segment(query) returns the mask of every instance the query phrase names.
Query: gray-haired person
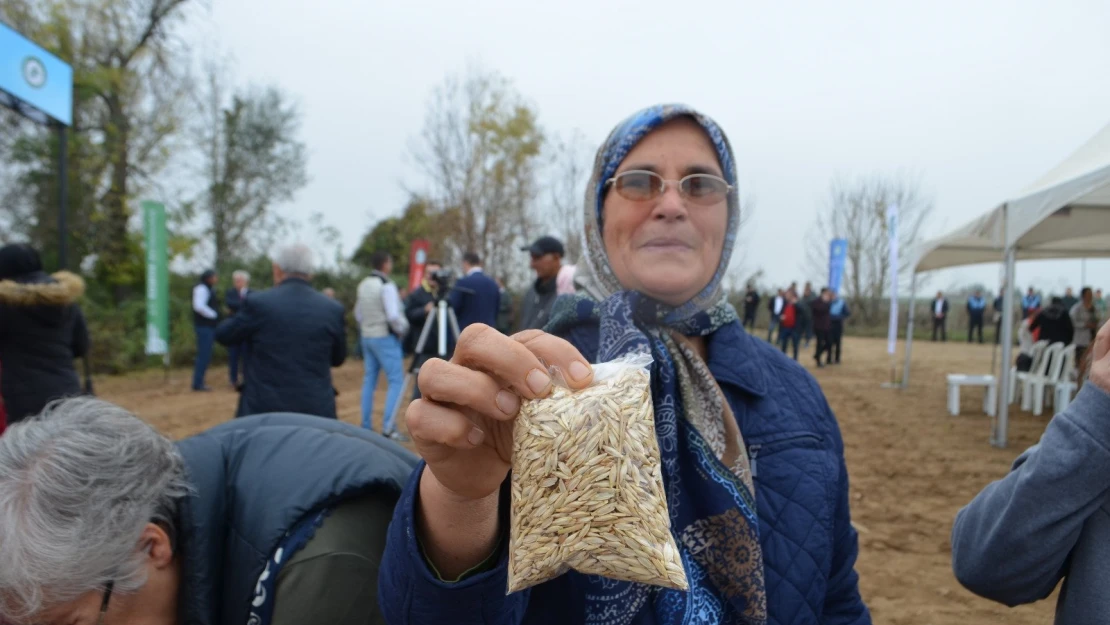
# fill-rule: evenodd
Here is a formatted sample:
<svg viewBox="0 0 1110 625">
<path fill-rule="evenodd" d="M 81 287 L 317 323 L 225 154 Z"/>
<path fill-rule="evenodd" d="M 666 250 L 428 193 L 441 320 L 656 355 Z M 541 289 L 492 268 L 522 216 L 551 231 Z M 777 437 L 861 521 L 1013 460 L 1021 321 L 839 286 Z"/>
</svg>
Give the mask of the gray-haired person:
<svg viewBox="0 0 1110 625">
<path fill-rule="evenodd" d="M 1107 477 L 1110 473 L 1110 323 L 1103 326 L 1091 345 L 1092 361 L 1089 380 L 1070 404 L 1050 421 L 1039 442 L 1016 459 L 1010 473 L 987 487 L 957 514 L 952 533 L 952 562 L 957 579 L 973 593 L 1012 606 L 1038 601 L 1049 596 L 1063 580 L 1057 603 L 1056 625 L 1079 625 L 1106 623 L 1110 610 L 1110 505 Z"/>
<path fill-rule="evenodd" d="M 381 623 L 376 596 L 378 567 L 390 517 L 402 484 L 417 463 L 412 455 L 394 443 L 350 425 L 301 415 L 273 414 L 232 421 L 175 444 L 122 408 L 93 398 L 76 398 L 52 404 L 42 415 L 14 425 L 0 440 L 0 621 L 49 625 L 186 624 L 298 625 L 308 623 L 367 625 Z"/>
<path fill-rule="evenodd" d="M 245 373 L 237 416 L 283 411 L 289 411 L 331 418 L 338 417 L 330 369 L 344 364 L 347 354 L 344 310 L 342 305 L 315 290 L 310 283 L 314 269 L 312 250 L 299 244 L 280 249 L 273 257 L 274 288 L 249 294 L 238 313 L 221 323 L 216 330 L 216 340 L 225 345 L 244 344 L 251 357 Z"/>
</svg>

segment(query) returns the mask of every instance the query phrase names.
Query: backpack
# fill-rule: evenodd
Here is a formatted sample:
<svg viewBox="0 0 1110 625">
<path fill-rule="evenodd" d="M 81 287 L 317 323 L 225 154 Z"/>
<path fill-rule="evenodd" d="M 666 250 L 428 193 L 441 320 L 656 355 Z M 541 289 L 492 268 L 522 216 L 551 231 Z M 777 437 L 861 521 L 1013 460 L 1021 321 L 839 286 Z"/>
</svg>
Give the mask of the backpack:
<svg viewBox="0 0 1110 625">
<path fill-rule="evenodd" d="M 793 304 L 787 304 L 782 314 L 781 325 L 785 328 L 793 328 L 796 323 L 796 306 Z"/>
</svg>

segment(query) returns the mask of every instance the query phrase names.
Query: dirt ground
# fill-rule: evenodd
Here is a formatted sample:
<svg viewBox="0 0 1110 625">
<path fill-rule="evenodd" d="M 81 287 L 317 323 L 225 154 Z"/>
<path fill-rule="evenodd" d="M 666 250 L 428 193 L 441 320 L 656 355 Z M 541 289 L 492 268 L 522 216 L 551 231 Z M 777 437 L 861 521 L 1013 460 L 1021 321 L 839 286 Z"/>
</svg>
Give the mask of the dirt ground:
<svg viewBox="0 0 1110 625">
<path fill-rule="evenodd" d="M 989 373 L 992 358 L 991 345 L 915 343 L 911 387 L 903 392 L 879 387 L 891 374 L 884 340 L 847 339 L 843 365 L 814 371 L 838 416 L 843 432 L 852 487 L 853 519 L 860 533 L 859 571 L 863 596 L 872 611 L 876 624 L 962 625 L 966 623 L 1041 624 L 1051 622 L 1055 598 L 1013 610 L 976 597 L 960 587 L 951 573 L 949 537 L 954 514 L 984 486 L 1005 474 L 1014 457 L 1038 439 L 1049 419 L 1019 412 L 1011 415 L 1009 449 L 997 449 L 989 445 L 990 421 L 981 411 L 982 393 L 977 388 L 963 391 L 960 417 L 947 416 L 944 375 L 948 373 Z M 225 369 L 210 370 L 208 380 L 215 393 L 190 393 L 188 371 L 173 371 L 167 383 L 160 372 L 97 380 L 99 395 L 132 410 L 172 437 L 184 437 L 231 418 L 237 397 L 224 381 Z M 352 360 L 336 372 L 340 418 L 346 422 L 358 423 L 361 363 Z M 377 415 L 381 412 L 383 380 L 377 399 Z"/>
</svg>

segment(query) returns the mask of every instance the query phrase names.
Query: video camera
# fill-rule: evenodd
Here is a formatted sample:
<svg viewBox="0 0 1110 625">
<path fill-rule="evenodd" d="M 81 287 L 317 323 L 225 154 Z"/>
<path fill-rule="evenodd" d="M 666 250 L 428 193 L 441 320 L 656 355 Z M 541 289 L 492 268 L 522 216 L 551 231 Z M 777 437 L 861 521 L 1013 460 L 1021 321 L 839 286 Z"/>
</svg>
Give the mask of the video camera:
<svg viewBox="0 0 1110 625">
<path fill-rule="evenodd" d="M 436 300 L 445 299 L 453 286 L 454 276 L 453 272 L 449 269 L 445 268 L 440 269 L 426 274 L 430 282 L 436 285 Z"/>
</svg>

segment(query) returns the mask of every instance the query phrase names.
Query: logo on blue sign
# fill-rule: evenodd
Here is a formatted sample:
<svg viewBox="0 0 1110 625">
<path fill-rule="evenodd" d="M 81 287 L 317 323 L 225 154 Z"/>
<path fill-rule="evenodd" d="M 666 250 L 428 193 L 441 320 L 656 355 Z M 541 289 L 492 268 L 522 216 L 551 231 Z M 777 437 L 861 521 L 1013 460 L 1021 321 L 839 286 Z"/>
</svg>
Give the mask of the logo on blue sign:
<svg viewBox="0 0 1110 625">
<path fill-rule="evenodd" d="M 27 83 L 33 88 L 41 88 L 47 83 L 47 72 L 45 67 L 41 60 L 35 57 L 27 57 L 23 63 L 23 76 Z"/>
</svg>

